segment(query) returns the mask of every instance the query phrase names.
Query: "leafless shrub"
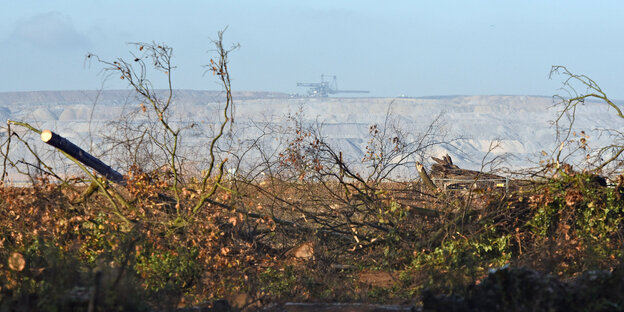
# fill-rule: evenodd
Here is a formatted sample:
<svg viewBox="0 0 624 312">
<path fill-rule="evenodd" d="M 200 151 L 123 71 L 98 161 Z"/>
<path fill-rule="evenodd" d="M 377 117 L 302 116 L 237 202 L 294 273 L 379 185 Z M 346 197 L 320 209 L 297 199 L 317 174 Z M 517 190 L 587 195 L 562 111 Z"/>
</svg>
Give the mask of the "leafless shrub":
<svg viewBox="0 0 624 312">
<path fill-rule="evenodd" d="M 619 170 L 623 164 L 621 156 L 624 151 L 624 136 L 620 130 L 614 128 L 610 125 L 598 125 L 597 131 L 608 138 L 611 143 L 603 146 L 592 147 L 590 136 L 584 131 L 591 129 L 577 130 L 575 126 L 576 119 L 584 117 L 578 115 L 578 108 L 584 105 L 600 105 L 605 104 L 614 111 L 614 115 L 624 120 L 624 115 L 618 104 L 612 101 L 596 82 L 587 76 L 573 73 L 564 66 L 553 66 L 550 74 L 551 78 L 555 75 L 562 75 L 564 79 L 562 88 L 563 94 L 553 96 L 557 102 L 555 107 L 559 107 L 559 112 L 555 120 L 557 148 L 551 154 L 551 163 L 546 167 L 553 167 L 559 170 L 566 162 L 594 172 L 609 175 Z"/>
</svg>

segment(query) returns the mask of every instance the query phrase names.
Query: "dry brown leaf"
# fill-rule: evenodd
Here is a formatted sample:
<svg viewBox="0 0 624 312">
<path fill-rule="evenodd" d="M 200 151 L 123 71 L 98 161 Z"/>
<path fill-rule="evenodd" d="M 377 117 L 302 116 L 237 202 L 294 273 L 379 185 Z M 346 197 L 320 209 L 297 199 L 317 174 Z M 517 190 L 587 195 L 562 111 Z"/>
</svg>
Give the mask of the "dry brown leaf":
<svg viewBox="0 0 624 312">
<path fill-rule="evenodd" d="M 26 262 L 22 254 L 18 253 L 19 252 L 15 252 L 9 257 L 8 262 L 9 268 L 15 271 L 21 271 L 25 268 Z"/>
</svg>

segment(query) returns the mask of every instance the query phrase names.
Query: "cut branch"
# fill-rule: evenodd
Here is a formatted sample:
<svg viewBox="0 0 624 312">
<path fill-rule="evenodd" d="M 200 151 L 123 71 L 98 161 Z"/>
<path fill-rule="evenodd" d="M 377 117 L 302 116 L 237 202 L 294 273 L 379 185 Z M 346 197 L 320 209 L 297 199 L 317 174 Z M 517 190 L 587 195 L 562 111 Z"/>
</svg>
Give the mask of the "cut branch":
<svg viewBox="0 0 624 312">
<path fill-rule="evenodd" d="M 424 166 L 419 162 L 417 162 L 416 165 L 417 170 L 420 176 L 422 181 L 425 185 L 428 188 L 433 191 L 437 190 L 437 187 L 431 179 L 424 168 Z"/>
<path fill-rule="evenodd" d="M 85 165 L 95 170 L 107 179 L 123 186 L 125 183 L 123 175 L 113 169 L 98 159 L 63 137 L 48 130 L 41 131 L 41 137 L 42 141 L 70 155 Z"/>
</svg>

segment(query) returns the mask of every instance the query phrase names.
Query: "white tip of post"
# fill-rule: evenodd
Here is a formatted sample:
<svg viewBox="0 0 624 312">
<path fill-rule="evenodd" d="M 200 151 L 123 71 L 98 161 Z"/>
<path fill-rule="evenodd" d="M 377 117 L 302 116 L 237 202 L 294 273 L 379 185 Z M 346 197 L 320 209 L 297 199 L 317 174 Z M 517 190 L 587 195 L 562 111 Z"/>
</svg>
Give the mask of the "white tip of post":
<svg viewBox="0 0 624 312">
<path fill-rule="evenodd" d="M 45 130 L 41 132 L 41 139 L 42 141 L 47 143 L 48 142 L 51 140 L 53 135 L 51 131 L 49 130 Z"/>
</svg>

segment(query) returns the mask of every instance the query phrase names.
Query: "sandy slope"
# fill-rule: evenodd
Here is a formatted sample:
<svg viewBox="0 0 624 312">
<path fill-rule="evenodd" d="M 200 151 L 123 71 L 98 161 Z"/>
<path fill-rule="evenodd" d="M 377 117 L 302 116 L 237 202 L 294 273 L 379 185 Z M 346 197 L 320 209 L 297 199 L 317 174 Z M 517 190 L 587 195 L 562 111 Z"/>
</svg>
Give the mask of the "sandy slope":
<svg viewBox="0 0 624 312">
<path fill-rule="evenodd" d="M 329 141 L 353 159 L 360 159 L 369 138 L 368 129 L 371 124 L 382 125 L 389 114 L 404 129 L 417 133 L 425 128 L 438 114 L 442 113 L 443 129 L 449 132 L 449 138 L 463 137 L 449 145 L 439 146 L 433 150 L 437 154 L 449 152 L 460 166 L 473 168 L 478 167 L 493 141 L 500 141 L 500 146 L 492 151 L 491 155 L 509 155 L 507 164 L 514 167 L 525 166 L 539 159 L 535 156 L 543 150 L 549 151 L 554 148 L 554 129 L 550 123 L 556 118 L 557 109 L 551 97 L 524 96 L 451 96 L 419 98 L 298 98 L 279 93 L 257 92 L 235 93 L 236 108 L 235 113 L 239 139 L 249 138 L 260 133 L 256 130 L 247 128 L 252 124 L 264 124 L 285 125 L 286 116 L 300 113 L 305 123 L 322 125 L 322 132 Z M 0 93 L 0 118 L 27 121 L 41 128 L 49 128 L 82 144 L 88 141 L 89 129 L 95 135 L 109 132 L 106 126 L 108 122 L 138 111 L 140 102 L 127 91 L 106 91 L 98 97 L 95 91 L 49 91 L 43 92 Z M 179 125 L 187 125 L 192 122 L 209 127 L 217 122 L 223 97 L 218 91 L 177 91 L 172 113 Z M 590 136 L 590 143 L 594 145 L 606 144 L 609 140 L 606 136 L 599 139 L 596 128 L 611 128 L 624 130 L 624 121 L 615 114 L 614 110 L 603 104 L 587 104 L 578 108 L 577 129 L 586 131 Z M 202 134 L 190 133 L 186 143 L 199 145 L 201 140 L 192 139 Z"/>
</svg>

